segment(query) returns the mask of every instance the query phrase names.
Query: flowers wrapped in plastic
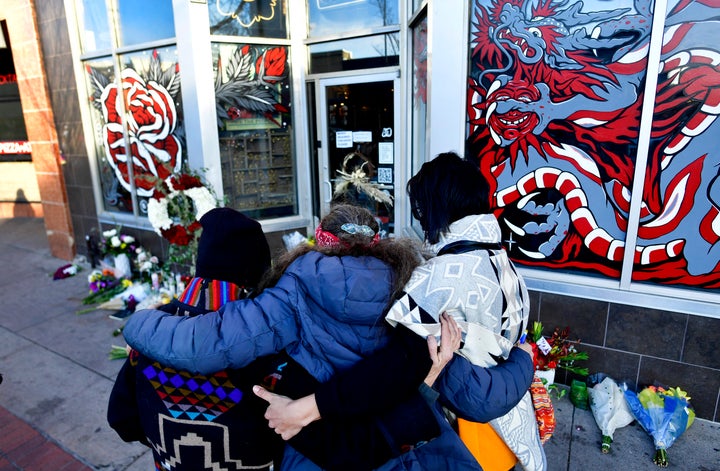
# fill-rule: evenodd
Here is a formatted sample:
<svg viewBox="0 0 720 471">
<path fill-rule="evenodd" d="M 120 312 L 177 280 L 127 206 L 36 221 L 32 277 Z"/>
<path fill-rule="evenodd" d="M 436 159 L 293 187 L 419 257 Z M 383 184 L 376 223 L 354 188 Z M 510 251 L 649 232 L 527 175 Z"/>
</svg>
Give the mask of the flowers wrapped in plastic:
<svg viewBox="0 0 720 471">
<path fill-rule="evenodd" d="M 661 467 L 668 467 L 667 449 L 675 442 L 694 421 L 695 414 L 689 402 L 690 398 L 686 392 L 677 387 L 666 390 L 662 387 L 650 386 L 636 394 L 625 387 L 624 394 L 631 411 L 643 428 L 652 436 L 656 450 L 653 461 L 657 465 Z"/>
<path fill-rule="evenodd" d="M 602 453 L 609 453 L 613 439 L 614 431 L 630 424 L 634 419 L 623 393 L 618 384 L 611 378 L 605 375 L 599 373 L 591 376 L 587 379 L 592 383 L 595 383 L 588 391 L 590 402 L 590 407 L 597 424 L 601 431 L 602 435 L 602 442 L 601 449 Z"/>
</svg>

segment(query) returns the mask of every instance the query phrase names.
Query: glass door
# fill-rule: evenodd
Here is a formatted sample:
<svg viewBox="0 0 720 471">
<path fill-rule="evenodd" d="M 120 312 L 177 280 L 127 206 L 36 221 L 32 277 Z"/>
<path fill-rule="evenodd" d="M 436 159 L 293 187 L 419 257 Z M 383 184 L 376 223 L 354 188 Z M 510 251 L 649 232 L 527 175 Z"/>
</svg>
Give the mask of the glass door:
<svg viewBox="0 0 720 471">
<path fill-rule="evenodd" d="M 395 92 L 399 85 L 395 73 L 319 80 L 316 101 L 316 114 L 318 125 L 317 180 L 320 217 L 326 213 L 333 202 L 348 202 L 366 207 L 373 213 L 380 224 L 384 237 L 394 234 L 395 221 L 394 208 L 396 161 L 395 153 L 397 148 L 396 131 L 399 120 L 396 115 L 398 108 L 398 98 Z"/>
</svg>

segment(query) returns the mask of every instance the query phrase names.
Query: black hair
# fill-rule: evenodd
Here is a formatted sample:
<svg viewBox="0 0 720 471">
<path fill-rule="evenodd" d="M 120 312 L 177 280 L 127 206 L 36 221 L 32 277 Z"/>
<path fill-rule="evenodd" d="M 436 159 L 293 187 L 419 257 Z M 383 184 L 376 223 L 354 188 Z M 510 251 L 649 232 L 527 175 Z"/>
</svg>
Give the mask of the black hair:
<svg viewBox="0 0 720 471">
<path fill-rule="evenodd" d="M 413 216 L 419 221 L 428 242 L 434 244 L 438 242 L 441 234 L 448 231 L 452 223 L 469 215 L 478 214 L 485 214 L 489 212 L 489 186 L 476 165 L 453 152 L 448 152 L 440 154 L 430 161 L 423 164 L 419 171 L 407 182 L 407 192 L 409 196 Z"/>
</svg>

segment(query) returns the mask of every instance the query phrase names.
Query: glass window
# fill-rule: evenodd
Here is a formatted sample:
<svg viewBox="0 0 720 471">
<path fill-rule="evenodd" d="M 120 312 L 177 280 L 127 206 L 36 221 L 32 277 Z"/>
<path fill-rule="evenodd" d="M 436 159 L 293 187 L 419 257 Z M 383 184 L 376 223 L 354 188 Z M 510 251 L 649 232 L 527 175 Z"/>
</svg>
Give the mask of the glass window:
<svg viewBox="0 0 720 471">
<path fill-rule="evenodd" d="M 309 45 L 310 65 L 310 74 L 383 67 L 388 66 L 397 66 L 399 62 L 399 33 L 386 34 Z"/>
<path fill-rule="evenodd" d="M 82 0 L 76 2 L 78 22 L 81 35 L 82 52 L 89 52 L 101 50 L 107 50 L 112 47 L 111 34 L 111 30 L 109 26 L 109 19 L 105 1 L 91 0 Z"/>
<path fill-rule="evenodd" d="M 690 23 L 683 20 L 684 9 L 670 6 L 667 12 L 656 10 L 653 17 L 631 0 L 618 0 L 598 18 L 599 6 L 578 2 L 567 8 L 576 9 L 571 21 L 564 7 L 551 7 L 541 12 L 506 8 L 500 21 L 497 2 L 482 0 L 471 4 L 470 21 L 466 156 L 475 159 L 491 185 L 491 201 L 502 228 L 510 256 L 522 265 L 619 280 L 621 286 L 672 285 L 717 292 L 720 286 L 720 192 L 717 175 L 720 158 L 717 143 L 720 122 L 717 118 L 716 86 L 706 79 L 717 75 L 716 67 L 707 67 L 707 54 L 714 54 L 720 31 L 707 29 L 717 6 Z M 654 21 L 665 21 L 663 48 L 659 63 L 648 63 L 647 51 Z M 646 73 L 659 71 L 653 114 L 643 113 Z M 652 119 L 650 134 L 640 136 L 641 119 Z M 608 31 L 601 37 L 589 36 L 591 22 L 596 31 Z M 581 45 L 598 39 L 591 51 Z M 598 59 L 602 47 L 611 52 Z M 681 35 L 675 25 L 684 24 Z"/>
<path fill-rule="evenodd" d="M 27 140 L 27 135 L 14 65 L 9 39 L 6 22 L 0 20 L 0 161 L 31 161 L 31 151 L 30 144 Z"/>
<path fill-rule="evenodd" d="M 285 0 L 256 1 L 238 0 L 207 0 L 210 22 L 210 32 L 214 35 L 247 36 L 270 38 L 282 38 L 287 39 L 287 4 Z"/>
<path fill-rule="evenodd" d="M 427 19 L 425 15 L 412 29 L 412 56 L 413 60 L 412 73 L 413 90 L 412 103 L 412 174 L 417 173 L 424 162 L 428 159 L 426 146 L 427 102 Z M 417 221 L 413 219 L 413 223 L 419 228 Z"/>
<path fill-rule="evenodd" d="M 297 214 L 296 180 L 292 137 L 289 50 L 288 46 L 272 46 L 229 44 L 212 44 L 216 91 L 216 101 L 219 131 L 223 187 L 229 206 L 244 212 L 250 217 L 261 218 L 285 216 Z"/>
<path fill-rule="evenodd" d="M 105 210 L 125 212 L 133 212 L 132 190 L 140 197 L 139 214 L 146 214 L 145 199 L 150 196 L 157 178 L 165 179 L 172 173 L 179 170 L 184 160 L 184 138 L 182 114 L 180 103 L 180 80 L 178 69 L 176 48 L 172 47 L 135 52 L 120 57 L 120 80 L 115 75 L 112 58 L 93 59 L 85 63 L 86 77 L 93 107 L 92 120 Z"/>
<path fill-rule="evenodd" d="M 126 46 L 175 37 L 174 18 L 172 0 L 122 0 L 117 2 L 119 27 L 118 36 L 118 47 Z"/>
<path fill-rule="evenodd" d="M 330 36 L 348 32 L 385 26 L 395 25 L 399 24 L 398 9 L 398 0 L 307 0 L 309 22 L 308 33 L 309 37 L 315 37 Z"/>
</svg>

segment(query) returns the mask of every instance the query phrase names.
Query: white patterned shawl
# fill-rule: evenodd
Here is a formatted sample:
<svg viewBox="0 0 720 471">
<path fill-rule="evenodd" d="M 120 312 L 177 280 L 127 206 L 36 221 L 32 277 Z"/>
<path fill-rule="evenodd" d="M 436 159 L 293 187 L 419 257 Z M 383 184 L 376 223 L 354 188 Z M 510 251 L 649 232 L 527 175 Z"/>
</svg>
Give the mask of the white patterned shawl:
<svg viewBox="0 0 720 471">
<path fill-rule="evenodd" d="M 439 315 L 444 312 L 452 315 L 462 330 L 464 345 L 457 353 L 480 367 L 493 367 L 501 359 L 507 359 L 511 349 L 527 326 L 529 313 L 529 299 L 524 281 L 502 249 L 488 251 L 481 249 L 465 253 L 444 255 L 434 258 L 415 270 L 405 288 L 405 293 L 389 310 L 386 319 L 392 325 L 402 324 L 423 337 L 440 335 Z M 539 437 L 534 410 L 529 391 L 509 414 L 489 422 L 516 455 L 525 470 L 546 470 L 546 460 Z M 501 232 L 494 214 L 468 216 L 453 223 L 447 233 L 442 234 L 438 243 L 430 247 L 436 253 L 450 243 L 463 240 L 490 243 L 500 242 Z"/>
</svg>

